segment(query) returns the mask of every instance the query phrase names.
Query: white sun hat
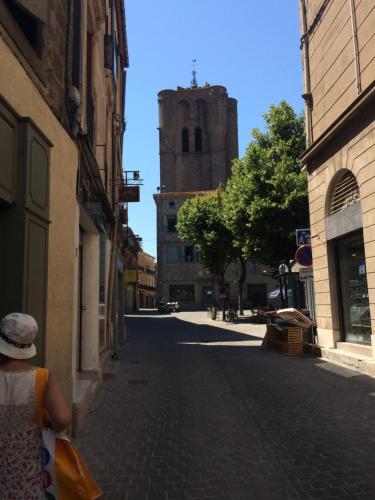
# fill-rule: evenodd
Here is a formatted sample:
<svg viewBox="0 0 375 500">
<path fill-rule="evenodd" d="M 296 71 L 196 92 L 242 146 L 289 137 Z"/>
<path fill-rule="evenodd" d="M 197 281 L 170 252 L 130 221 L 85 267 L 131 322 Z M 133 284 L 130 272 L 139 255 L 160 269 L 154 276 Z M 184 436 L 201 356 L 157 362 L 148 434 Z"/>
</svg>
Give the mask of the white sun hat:
<svg viewBox="0 0 375 500">
<path fill-rule="evenodd" d="M 10 313 L 3 318 L 0 323 L 0 353 L 11 358 L 18 359 L 27 359 L 36 355 L 36 348 L 33 342 L 38 332 L 38 326 L 36 320 L 30 315 L 22 313 Z"/>
</svg>

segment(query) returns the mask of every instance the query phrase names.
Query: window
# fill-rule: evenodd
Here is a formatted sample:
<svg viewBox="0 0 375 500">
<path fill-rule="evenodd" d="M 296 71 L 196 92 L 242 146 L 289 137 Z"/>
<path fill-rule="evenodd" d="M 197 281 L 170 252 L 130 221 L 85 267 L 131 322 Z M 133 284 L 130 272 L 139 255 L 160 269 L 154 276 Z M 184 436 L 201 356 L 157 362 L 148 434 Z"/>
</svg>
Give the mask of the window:
<svg viewBox="0 0 375 500">
<path fill-rule="evenodd" d="M 187 128 L 185 126 L 182 130 L 182 152 L 189 152 L 189 132 Z"/>
<path fill-rule="evenodd" d="M 176 232 L 176 228 L 177 218 L 176 216 L 167 216 L 167 232 Z"/>
<path fill-rule="evenodd" d="M 27 1 L 17 2 L 22 4 L 22 7 L 12 0 L 6 0 L 6 4 L 12 16 L 20 28 L 27 39 L 40 57 L 42 48 L 42 21 L 44 22 L 46 18 L 46 2 L 33 2 Z"/>
<path fill-rule="evenodd" d="M 175 201 L 169 201 L 169 207 L 174 208 L 176 205 Z"/>
<path fill-rule="evenodd" d="M 194 248 L 191 246 L 185 246 L 184 251 L 185 262 L 193 262 L 194 260 Z"/>
<path fill-rule="evenodd" d="M 190 245 L 176 244 L 168 244 L 166 247 L 166 263 L 169 264 L 186 263 L 199 262 L 200 260 L 198 251 L 194 247 Z"/>
<path fill-rule="evenodd" d="M 171 301 L 176 301 L 183 302 L 194 301 L 195 297 L 194 288 L 194 284 L 190 284 L 186 285 L 182 284 L 180 285 L 170 285 L 169 288 L 169 297 Z"/>
<path fill-rule="evenodd" d="M 175 215 L 163 215 L 163 232 L 176 232 L 177 216 Z"/>
<path fill-rule="evenodd" d="M 202 151 L 202 131 L 199 127 L 195 129 L 195 151 L 198 152 Z"/>
<path fill-rule="evenodd" d="M 332 188 L 330 199 L 329 208 L 329 215 L 332 215 L 346 208 L 350 205 L 356 202 L 360 199 L 359 189 L 358 184 L 354 175 L 349 171 L 345 171 L 338 179 L 335 183 Z"/>
<path fill-rule="evenodd" d="M 167 245 L 166 261 L 168 264 L 172 264 L 180 262 L 179 261 L 178 248 L 180 248 L 176 245 Z"/>
<path fill-rule="evenodd" d="M 347 237 L 341 238 L 335 241 L 335 246 L 337 259 L 339 280 L 338 281 L 341 310 L 341 324 L 343 331 L 344 340 L 348 342 L 371 344 L 371 320 L 365 255 L 364 248 L 363 234 L 362 230 Z"/>
</svg>

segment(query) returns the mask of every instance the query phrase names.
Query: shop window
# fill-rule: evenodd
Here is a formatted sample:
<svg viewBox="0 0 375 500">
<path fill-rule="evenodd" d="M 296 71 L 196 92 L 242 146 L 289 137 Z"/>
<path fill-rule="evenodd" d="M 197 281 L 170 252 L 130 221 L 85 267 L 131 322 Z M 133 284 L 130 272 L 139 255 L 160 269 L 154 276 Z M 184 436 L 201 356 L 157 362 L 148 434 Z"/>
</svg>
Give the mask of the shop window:
<svg viewBox="0 0 375 500">
<path fill-rule="evenodd" d="M 335 244 L 338 268 L 341 309 L 341 320 L 344 340 L 350 342 L 369 344 L 371 343 L 371 323 L 366 272 L 366 264 L 364 250 L 363 234 L 362 230 L 347 237 L 336 240 Z"/>
<path fill-rule="evenodd" d="M 192 284 L 183 284 L 179 285 L 169 285 L 169 297 L 171 301 L 187 302 L 191 302 L 195 300 L 194 285 Z"/>
<path fill-rule="evenodd" d="M 182 130 L 182 152 L 184 153 L 189 152 L 189 131 L 185 126 Z"/>
</svg>

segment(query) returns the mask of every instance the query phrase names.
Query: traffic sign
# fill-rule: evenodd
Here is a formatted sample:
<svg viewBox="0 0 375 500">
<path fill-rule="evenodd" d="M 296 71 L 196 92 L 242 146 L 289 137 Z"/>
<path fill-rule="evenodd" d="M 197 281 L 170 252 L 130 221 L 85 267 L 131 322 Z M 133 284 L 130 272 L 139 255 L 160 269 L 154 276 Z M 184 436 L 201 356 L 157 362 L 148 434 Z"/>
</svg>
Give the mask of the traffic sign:
<svg viewBox="0 0 375 500">
<path fill-rule="evenodd" d="M 306 229 L 296 229 L 296 240 L 297 246 L 308 245 L 312 244 L 311 243 L 311 232 L 309 228 L 304 228 Z"/>
<path fill-rule="evenodd" d="M 312 254 L 311 245 L 301 245 L 297 250 L 295 256 L 297 263 L 304 267 L 308 267 L 312 265 Z"/>
</svg>

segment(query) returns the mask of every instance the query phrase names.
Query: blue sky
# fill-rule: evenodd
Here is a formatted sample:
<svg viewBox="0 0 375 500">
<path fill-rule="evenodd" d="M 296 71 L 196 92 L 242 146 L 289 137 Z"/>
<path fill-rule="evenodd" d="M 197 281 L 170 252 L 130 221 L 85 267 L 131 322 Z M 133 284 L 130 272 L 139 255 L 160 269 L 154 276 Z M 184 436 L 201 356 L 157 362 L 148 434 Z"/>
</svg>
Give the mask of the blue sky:
<svg viewBox="0 0 375 500">
<path fill-rule="evenodd" d="M 144 251 L 156 256 L 156 214 L 153 196 L 159 184 L 158 116 L 157 95 L 160 90 L 191 85 L 192 59 L 197 58 L 197 84 L 225 85 L 230 96 L 238 100 L 239 155 L 242 156 L 251 138 L 250 133 L 253 128 L 263 128 L 264 124 L 262 117 L 271 104 L 286 100 L 299 112 L 303 109 L 302 95 L 303 87 L 299 38 L 298 0 L 191 0 L 183 2 L 176 0 L 125 0 L 127 31 L 129 54 L 129 68 L 127 72 L 126 106 L 125 113 L 127 124 L 124 146 L 124 170 L 140 170 L 144 183 L 141 189 L 141 202 L 129 204 L 129 222 L 134 232 L 142 237 Z"/>
</svg>

